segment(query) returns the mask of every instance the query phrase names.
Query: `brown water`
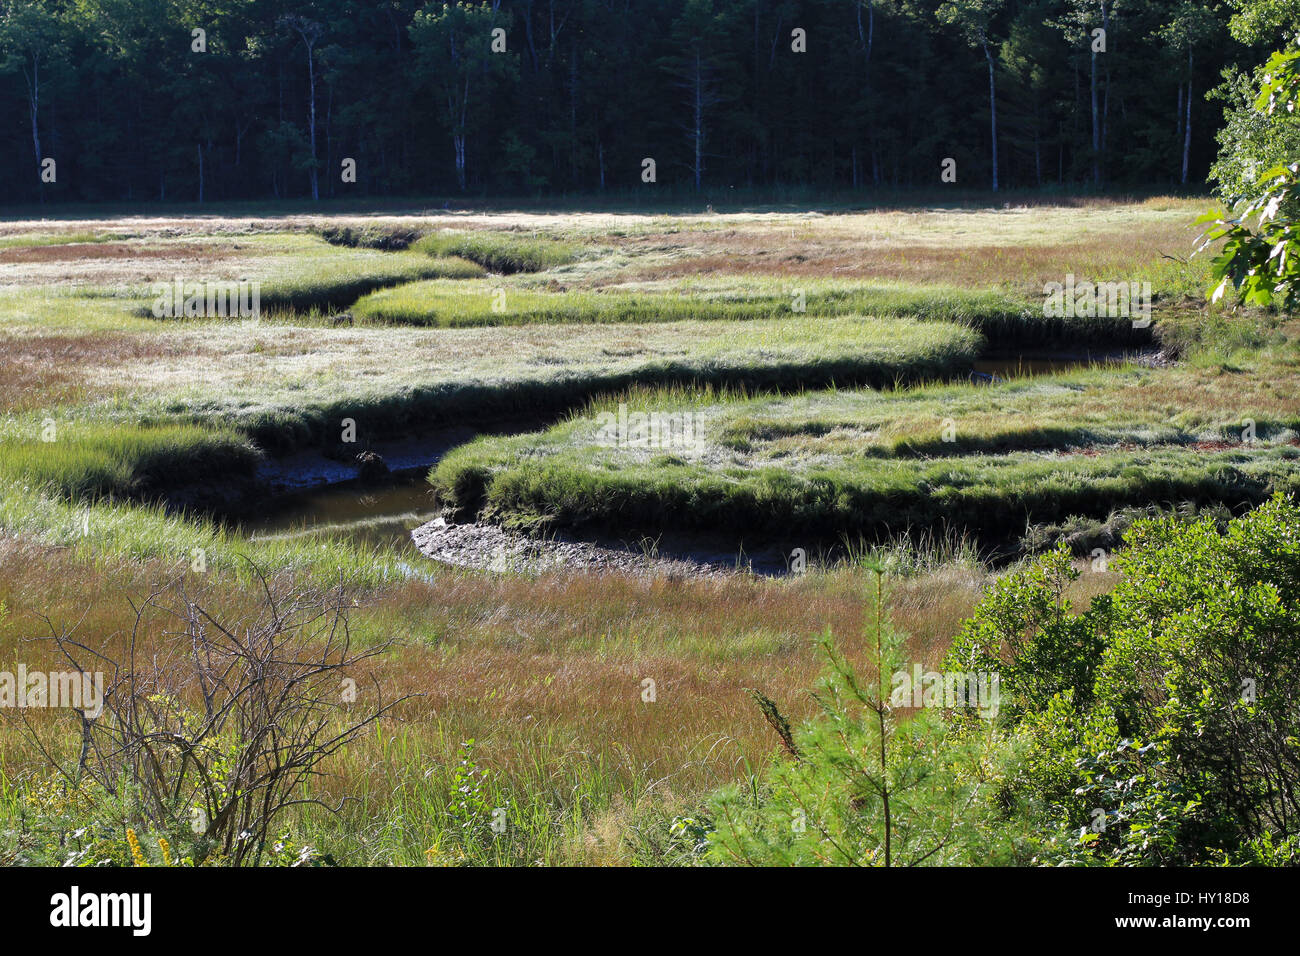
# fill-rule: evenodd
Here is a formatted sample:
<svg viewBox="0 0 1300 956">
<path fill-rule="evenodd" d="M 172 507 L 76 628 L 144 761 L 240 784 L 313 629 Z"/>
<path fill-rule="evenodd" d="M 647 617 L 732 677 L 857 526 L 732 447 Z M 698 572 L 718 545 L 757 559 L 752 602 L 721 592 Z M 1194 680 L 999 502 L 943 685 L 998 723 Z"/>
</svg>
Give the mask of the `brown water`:
<svg viewBox="0 0 1300 956">
<path fill-rule="evenodd" d="M 1094 365 L 1115 365 L 1124 363 L 1133 357 L 1127 353 L 1100 352 L 1093 354 L 1062 356 L 990 356 L 976 360 L 973 364 L 973 371 L 1007 380 L 1088 368 Z"/>
<path fill-rule="evenodd" d="M 427 483 L 417 476 L 396 485 L 377 489 L 364 489 L 350 485 L 334 485 L 301 493 L 286 501 L 271 515 L 241 522 L 242 531 L 254 539 L 309 537 L 332 537 L 345 538 L 364 547 L 382 547 L 413 556 L 419 556 L 409 532 L 435 517 L 437 512 Z"/>
</svg>

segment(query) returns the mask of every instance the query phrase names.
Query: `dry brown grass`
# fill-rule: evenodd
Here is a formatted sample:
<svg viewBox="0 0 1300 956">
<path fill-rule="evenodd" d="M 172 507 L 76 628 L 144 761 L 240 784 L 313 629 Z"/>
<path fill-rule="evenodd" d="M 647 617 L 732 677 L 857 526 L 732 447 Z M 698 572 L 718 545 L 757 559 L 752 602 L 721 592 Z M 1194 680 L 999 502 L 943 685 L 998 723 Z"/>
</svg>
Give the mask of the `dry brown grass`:
<svg viewBox="0 0 1300 956">
<path fill-rule="evenodd" d="M 749 698 L 748 688 L 759 688 L 796 720 L 811 713 L 811 689 L 823 663 L 812 641 L 829 628 L 868 674 L 861 638 L 865 583 L 859 574 L 839 572 L 784 582 L 736 576 L 722 579 L 669 581 L 617 575 L 524 577 L 453 573 L 431 583 L 413 582 L 364 597 L 353 619 L 360 639 L 396 637 L 402 647 L 373 671 L 387 699 L 417 693 L 396 711 L 386 733 L 401 736 L 428 759 L 453 761 L 458 741 L 475 738 L 482 762 L 507 780 L 542 762 L 553 767 L 559 789 L 568 770 L 594 765 L 625 787 L 654 781 L 655 800 L 689 801 L 767 761 L 779 744 Z M 8 538 L 0 541 L 0 599 L 10 607 L 10 625 L 0 633 L 0 660 L 49 663 L 49 646 L 25 640 L 47 632 L 43 616 L 60 627 L 73 624 L 96 650 L 121 654 L 134 617 L 128 604 L 174 573 L 158 563 L 77 559 L 72 552 Z M 895 626 L 906 634 L 909 658 L 935 666 L 988 581 L 983 574 L 951 565 L 932 575 L 895 581 L 890 602 Z M 413 770 L 369 738 L 333 764 L 323 791 L 333 796 L 369 794 L 371 815 Z M 594 821 L 589 841 L 572 852 L 598 861 L 617 853 L 615 835 L 625 812 L 615 806 Z M 157 614 L 147 619 L 137 649 L 142 659 L 168 667 L 170 621 Z M 256 606 L 256 594 L 232 581 L 210 580 L 212 602 L 233 617 Z M 39 766 L 39 756 L 8 732 L 0 754 L 10 775 Z M 1073 596 L 1085 598 L 1110 586 L 1109 576 L 1084 574 Z M 656 682 L 656 702 L 641 701 L 641 681 L 649 676 Z"/>
<path fill-rule="evenodd" d="M 83 335 L 52 334 L 32 337 L 25 335 L 0 335 L 0 380 L 5 386 L 0 392 L 0 410 L 14 413 L 84 402 L 112 394 L 116 389 L 109 381 L 95 383 L 89 373 L 91 369 L 118 368 L 123 362 L 136 361 L 164 362 L 184 357 L 214 356 L 220 353 L 197 342 L 176 337 L 100 333 Z"/>
<path fill-rule="evenodd" d="M 176 242 L 151 245 L 146 242 L 103 242 L 11 247 L 0 251 L 0 288 L 19 289 L 34 286 L 131 286 L 157 281 L 170 281 L 176 276 L 240 275 L 257 266 L 258 258 L 247 244 L 228 239 L 223 242 Z"/>
<path fill-rule="evenodd" d="M 722 274 L 884 280 L 980 287 L 995 281 L 1040 292 L 1043 282 L 1058 281 L 1069 271 L 1081 277 L 1123 275 L 1134 263 L 1149 259 L 1154 249 L 1186 257 L 1196 234 L 1194 230 L 1170 224 L 1155 224 L 1143 228 L 1098 234 L 1083 242 L 1020 245 L 984 243 L 944 247 L 927 244 L 902 244 L 891 241 L 851 242 L 839 237 L 797 239 L 770 232 L 741 234 L 698 233 L 673 236 L 647 236 L 634 243 L 673 257 L 620 277 L 620 281 L 646 281 Z"/>
<path fill-rule="evenodd" d="M 71 243 L 29 246 L 15 246 L 0 250 L 0 264 L 71 262 L 104 259 L 199 259 L 206 261 L 227 258 L 230 251 L 206 244 L 181 244 L 153 247 L 127 242 L 103 242 L 99 243 Z"/>
</svg>

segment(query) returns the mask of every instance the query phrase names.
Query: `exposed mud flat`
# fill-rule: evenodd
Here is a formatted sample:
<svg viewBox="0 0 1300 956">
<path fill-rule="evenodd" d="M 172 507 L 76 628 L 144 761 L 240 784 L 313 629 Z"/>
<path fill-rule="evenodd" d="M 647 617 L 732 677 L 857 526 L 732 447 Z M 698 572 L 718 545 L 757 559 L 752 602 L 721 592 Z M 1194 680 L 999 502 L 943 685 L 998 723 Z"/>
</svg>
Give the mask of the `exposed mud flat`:
<svg viewBox="0 0 1300 956">
<path fill-rule="evenodd" d="M 438 518 L 415 529 L 410 535 L 421 553 L 434 561 L 459 567 L 496 572 L 539 573 L 553 571 L 576 573 L 618 573 L 675 578 L 697 578 L 740 573 L 782 573 L 785 566 L 774 567 L 771 554 L 741 559 L 715 554 L 658 553 L 654 549 L 641 551 L 595 542 L 579 541 L 562 537 L 539 538 L 493 525 L 472 523 L 456 524 Z"/>
</svg>

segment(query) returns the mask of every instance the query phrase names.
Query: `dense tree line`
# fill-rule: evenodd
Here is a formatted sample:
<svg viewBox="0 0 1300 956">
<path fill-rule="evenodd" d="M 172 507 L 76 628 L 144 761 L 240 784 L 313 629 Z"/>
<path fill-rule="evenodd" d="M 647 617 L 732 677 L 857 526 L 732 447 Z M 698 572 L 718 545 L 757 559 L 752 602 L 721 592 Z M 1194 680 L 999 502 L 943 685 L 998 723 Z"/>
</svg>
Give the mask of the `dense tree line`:
<svg viewBox="0 0 1300 956">
<path fill-rule="evenodd" d="M 1254 70 L 1285 38 L 1269 36 L 1268 8 L 1294 18 L 1297 0 L 1235 0 L 1237 11 L 1206 0 L 502 0 L 476 5 L 397 0 L 0 0 L 0 202 L 181 200 L 434 194 L 548 194 L 644 188 L 651 158 L 657 184 L 711 190 L 798 186 L 818 188 L 938 186 L 948 158 L 960 187 L 1169 185 L 1202 183 L 1215 157 L 1225 104 L 1205 97 L 1231 73 Z M 1229 31 L 1229 18 L 1265 8 L 1265 28 Z"/>
</svg>

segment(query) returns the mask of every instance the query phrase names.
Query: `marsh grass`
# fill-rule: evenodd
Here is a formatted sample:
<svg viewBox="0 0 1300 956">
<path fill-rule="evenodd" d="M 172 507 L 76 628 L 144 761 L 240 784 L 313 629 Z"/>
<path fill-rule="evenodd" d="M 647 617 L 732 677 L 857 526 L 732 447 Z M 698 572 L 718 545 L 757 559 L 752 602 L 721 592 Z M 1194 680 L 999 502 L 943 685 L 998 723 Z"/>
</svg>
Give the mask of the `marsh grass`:
<svg viewBox="0 0 1300 956">
<path fill-rule="evenodd" d="M 738 320 L 862 314 L 879 317 L 955 322 L 1006 337 L 1010 341 L 1082 340 L 1099 334 L 1116 333 L 1129 323 L 1034 319 L 1027 306 L 996 292 L 879 284 L 806 282 L 793 292 L 765 282 L 695 282 L 647 287 L 570 288 L 557 282 L 501 285 L 489 280 L 477 282 L 413 282 L 366 295 L 355 304 L 354 314 L 371 322 L 425 326 L 460 327 L 544 323 L 636 323 L 690 320 Z"/>
<path fill-rule="evenodd" d="M 1273 488 L 1290 487 L 1300 431 L 1300 398 L 1287 386 L 1300 371 L 1295 327 L 1264 322 L 1253 333 L 1236 326 L 1221 338 L 1208 329 L 1183 366 L 1169 369 L 1099 365 L 983 386 L 932 384 L 882 391 L 846 388 L 760 396 L 739 390 L 638 389 L 591 403 L 584 412 L 538 434 L 487 438 L 455 450 L 429 476 L 443 501 L 465 513 L 486 507 L 497 520 L 527 524 L 636 523 L 642 533 L 677 525 L 730 533 L 789 525 L 824 535 L 878 535 L 912 524 L 920 532 L 952 520 L 975 534 L 1010 534 L 1028 522 L 1059 522 L 1075 515 L 1098 518 L 1114 507 L 1158 502 L 1257 503 Z M 644 412 L 691 407 L 699 417 L 703 446 L 659 453 L 632 447 L 608 448 L 595 441 L 598 416 L 621 404 Z M 781 513 L 764 525 L 763 513 Z"/>
<path fill-rule="evenodd" d="M 594 459 L 587 449 L 564 449 L 545 457 L 518 458 L 518 450 L 480 442 L 456 449 L 431 470 L 430 481 L 441 502 L 464 514 L 484 509 L 500 522 L 535 525 L 541 522 L 560 526 L 611 525 L 646 533 L 669 528 L 738 536 L 788 537 L 793 527 L 808 540 L 834 540 L 845 534 L 875 539 L 903 528 L 924 530 L 947 526 L 996 540 L 1029 522 L 1057 521 L 1073 515 L 1105 515 L 1115 507 L 1161 501 L 1260 503 L 1275 491 L 1300 490 L 1300 448 L 1288 445 L 1214 452 L 1168 447 L 1078 455 L 1027 453 L 955 456 L 939 459 L 845 457 L 793 469 L 777 465 L 715 467 L 666 455 L 628 461 L 617 460 L 617 450 Z"/>
<path fill-rule="evenodd" d="M 389 251 L 402 250 L 406 249 L 423 234 L 419 227 L 398 227 L 371 224 L 354 228 L 349 225 L 323 227 L 315 231 L 330 244 L 353 248 L 359 247 Z"/>
<path fill-rule="evenodd" d="M 474 262 L 491 272 L 505 274 L 543 271 L 574 262 L 588 252 L 583 246 L 547 237 L 492 230 L 459 231 L 441 230 L 424 236 L 412 244 L 412 250 L 434 257 L 457 257 Z"/>
<path fill-rule="evenodd" d="M 260 456 L 247 439 L 231 430 L 180 424 L 166 424 L 132 428 L 113 423 L 72 421 L 62 423 L 48 418 L 42 422 L 30 421 L 24 429 L 0 429 L 0 481 L 43 488 L 68 498 L 143 497 L 220 475 L 229 479 L 251 476 Z M 45 432 L 49 440 L 34 436 Z"/>
<path fill-rule="evenodd" d="M 978 352 L 982 340 L 966 329 L 940 323 L 802 316 L 778 321 L 662 323 L 648 326 L 584 327 L 582 333 L 555 326 L 528 332 L 448 330 L 327 329 L 317 326 L 177 321 L 165 335 L 21 337 L 11 353 L 18 374 L 33 387 L 17 396 L 28 406 L 19 424 L 34 442 L 45 417 L 103 423 L 105 437 L 116 428 L 128 434 L 143 421 L 233 429 L 253 439 L 265 453 L 279 454 L 336 440 L 342 418 L 354 418 L 367 440 L 404 436 L 417 429 L 564 414 L 601 394 L 618 392 L 638 384 L 729 385 L 757 391 L 859 382 L 883 386 L 963 375 Z M 25 467 L 63 469 L 65 465 L 40 465 L 41 446 L 24 451 Z M 113 395 L 105 383 L 120 382 L 125 374 L 134 389 Z M 52 450 L 49 460 L 69 462 L 74 449 Z M 178 456 L 188 452 L 194 432 L 176 446 Z"/>
<path fill-rule="evenodd" d="M 418 374 L 432 363 L 417 351 L 419 365 L 393 367 L 393 352 L 377 353 L 394 384 L 350 396 L 312 376 L 310 389 L 293 389 L 279 402 L 275 390 L 260 389 L 261 399 L 225 413 L 204 407 L 203 414 L 248 434 L 269 452 L 278 453 L 326 441 L 344 417 L 353 417 L 371 438 L 407 434 L 416 422 L 422 427 L 561 415 L 603 393 L 617 393 L 637 385 L 722 386 L 760 391 L 860 383 L 882 387 L 963 375 L 980 349 L 980 336 L 954 325 L 840 317 L 802 318 L 795 320 L 759 320 L 743 323 L 690 322 L 628 328 L 629 339 L 594 331 L 585 337 L 573 333 L 511 339 L 495 350 L 476 338 L 474 364 L 434 366 L 436 377 Z M 443 343 L 423 338 L 411 345 L 426 350 Z M 356 367 L 362 357 L 355 352 L 339 357 Z M 385 343 L 376 338 L 371 349 Z"/>
<path fill-rule="evenodd" d="M 127 260 L 52 255 L 43 267 L 0 261 L 0 371 L 12 385 L 0 454 L 0 660 L 36 660 L 45 617 L 116 648 L 131 634 L 130 600 L 179 574 L 202 574 L 224 608 L 252 601 L 251 560 L 279 579 L 356 587 L 356 640 L 400 642 L 375 668 L 386 694 L 419 693 L 390 722 L 334 759 L 312 793 L 344 807 L 340 818 L 304 809 L 292 830 L 342 863 L 681 863 L 692 855 L 673 818 L 695 815 L 719 785 L 749 780 L 781 746 L 747 693 L 758 688 L 796 722 L 814 710 L 815 634 L 860 632 L 863 561 L 882 561 L 897 574 L 892 604 L 911 659 L 935 667 L 990 581 L 987 541 L 1013 535 L 1081 539 L 1125 501 L 1137 509 L 1185 499 L 1236 509 L 1275 488 L 1296 488 L 1299 357 L 1288 325 L 1247 327 L 1179 299 L 1196 289 L 1200 265 L 1158 258 L 1181 245 L 1195 202 L 1071 199 L 1026 209 L 952 208 L 669 216 L 632 206 L 615 214 L 485 211 L 402 251 L 389 230 L 426 232 L 449 220 L 425 215 L 335 221 L 294 204 L 248 207 L 249 213 L 287 217 L 237 222 L 177 219 L 147 226 L 150 254 Z M 223 474 L 245 475 L 258 454 L 336 441 L 340 417 L 355 417 L 366 440 L 440 425 L 553 415 L 562 421 L 539 434 L 476 441 L 452 453 L 432 476 L 451 504 L 543 527 L 604 521 L 623 529 L 703 528 L 824 539 L 850 559 L 784 580 L 461 572 L 325 533 L 256 539 L 203 518 L 127 500 Z M 1069 271 L 1097 280 L 1150 279 L 1162 297 L 1156 319 L 1176 334 L 1184 365 L 1167 369 L 1098 368 L 980 388 L 923 381 L 963 378 L 989 339 L 1031 344 L 1064 339 L 1103 351 L 1128 343 L 1127 320 L 1044 326 L 1036 287 Z M 137 314 L 145 285 L 180 265 L 200 278 L 262 280 L 268 322 L 157 321 Z M 623 402 L 637 409 L 690 409 L 704 416 L 708 441 L 699 453 L 591 449 L 593 418 Z M 29 834 L 43 761 L 8 732 L 0 736 L 0 831 Z M 324 327 L 361 294 L 393 312 L 357 310 L 358 329 Z M 1232 443 L 1246 414 L 1257 421 L 1260 445 L 1198 449 L 1208 438 Z M 52 227 L 32 221 L 2 243 L 35 246 Z M 138 646 L 145 656 L 164 649 L 164 623 L 151 620 Z M 1106 590 L 1115 576 L 1096 572 L 1072 586 L 1086 597 Z M 304 230 L 338 225 L 355 231 L 334 246 Z M 76 755 L 76 725 L 69 720 L 58 752 Z M 60 426 L 55 444 L 37 438 L 45 416 Z M 643 678 L 657 680 L 657 704 L 639 698 Z M 505 319 L 482 292 L 506 289 Z M 808 315 L 790 308 L 797 286 L 807 294 Z M 942 440 L 945 417 L 957 421 L 956 441 Z M 488 826 L 495 808 L 505 810 L 504 833 Z M 86 822 L 70 814 L 59 833 Z"/>
<path fill-rule="evenodd" d="M 344 311 L 361 297 L 378 289 L 422 279 L 439 278 L 469 278 L 481 275 L 483 271 L 473 264 L 464 260 L 449 258 L 429 260 L 422 263 L 408 262 L 396 263 L 388 268 L 367 267 L 354 274 L 329 269 L 312 276 L 298 277 L 291 281 L 273 282 L 262 287 L 262 306 L 270 320 L 292 318 L 303 311 Z"/>
<path fill-rule="evenodd" d="M 363 296 L 376 290 L 420 280 L 440 278 L 471 278 L 484 274 L 481 268 L 463 259 L 449 258 L 435 259 L 407 253 L 392 253 L 377 261 L 353 261 L 337 262 L 321 260 L 311 267 L 302 267 L 291 274 L 263 281 L 260 286 L 260 305 L 266 321 L 292 321 L 302 313 L 338 312 L 346 309 Z"/>
<path fill-rule="evenodd" d="M 870 541 L 863 538 L 846 539 L 843 543 L 845 563 L 866 568 L 879 567 L 893 579 L 905 578 L 961 570 L 980 575 L 986 573 L 987 555 L 975 537 L 961 530 L 945 527 L 928 527 L 914 534 L 908 528 L 879 541 Z"/>
<path fill-rule="evenodd" d="M 0 249 L 15 248 L 31 248 L 47 246 L 115 242 L 133 238 L 135 233 L 85 230 L 67 232 L 33 233 L 10 236 L 0 236 Z"/>
<path fill-rule="evenodd" d="M 7 485 L 0 497 L 0 524 L 8 533 L 52 548 L 67 549 L 80 560 L 93 561 L 125 558 L 135 562 L 156 562 L 155 570 L 181 571 L 194 565 L 200 551 L 206 573 L 227 572 L 240 581 L 251 581 L 253 564 L 273 574 L 292 573 L 306 575 L 324 583 L 347 581 L 367 588 L 426 573 L 409 567 L 405 558 L 384 547 L 363 547 L 344 537 L 317 536 L 310 539 L 274 538 L 254 541 L 203 516 L 173 512 L 160 505 L 108 499 L 74 501 L 25 486 Z"/>
<path fill-rule="evenodd" d="M 674 815 L 693 811 L 713 789 L 764 765 L 776 745 L 771 731 L 754 710 L 745 687 L 760 687 L 797 720 L 814 706 L 804 691 L 819 668 L 812 638 L 827 626 L 856 628 L 862 613 L 860 574 L 842 569 L 783 584 L 738 576 L 722 580 L 672 582 L 627 576 L 441 574 L 432 580 L 389 579 L 362 593 L 352 621 L 357 642 L 396 638 L 401 647 L 375 667 L 386 695 L 420 693 L 378 730 L 331 761 L 312 793 L 344 808 L 341 817 L 307 811 L 293 821 L 294 838 L 350 864 L 575 863 L 685 862 L 684 850 L 668 832 Z M 189 539 L 117 559 L 143 542 L 99 538 L 81 547 L 23 537 L 0 539 L 0 600 L 13 610 L 10 626 L 0 628 L 0 659 L 36 653 L 22 638 L 40 632 L 42 615 L 102 637 L 106 649 L 120 646 L 132 630 L 129 596 L 171 577 L 189 556 L 175 554 Z M 936 664 L 943 644 L 980 595 L 984 577 L 917 577 L 898 585 L 898 612 L 918 659 Z M 11 734 L 0 751 L 5 778 L 0 806 L 41 781 L 42 758 Z M 205 580 L 232 614 L 253 600 L 237 564 L 216 561 Z M 166 646 L 168 621 L 151 617 L 139 637 L 138 652 L 149 656 Z M 286 565 L 279 573 L 329 582 L 338 569 L 323 558 L 310 565 Z M 640 680 L 653 674 L 660 688 L 656 704 L 640 700 Z M 26 822 L 0 808 L 0 825 L 18 832 L 31 824 Z M 505 832 L 490 831 L 491 810 L 505 810 Z M 76 727 L 68 723 L 64 750 L 75 755 Z M 479 772 L 463 771 L 466 756 Z"/>
</svg>

